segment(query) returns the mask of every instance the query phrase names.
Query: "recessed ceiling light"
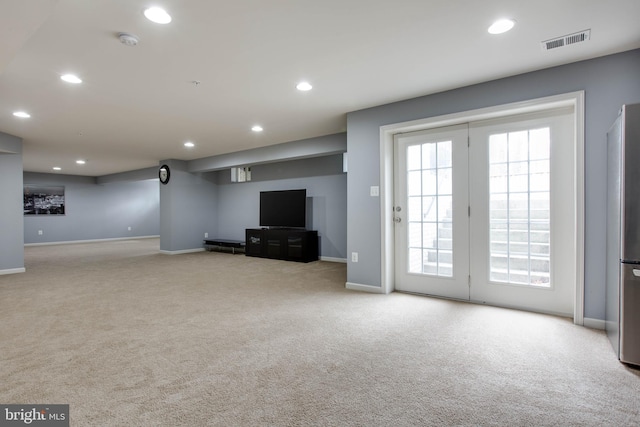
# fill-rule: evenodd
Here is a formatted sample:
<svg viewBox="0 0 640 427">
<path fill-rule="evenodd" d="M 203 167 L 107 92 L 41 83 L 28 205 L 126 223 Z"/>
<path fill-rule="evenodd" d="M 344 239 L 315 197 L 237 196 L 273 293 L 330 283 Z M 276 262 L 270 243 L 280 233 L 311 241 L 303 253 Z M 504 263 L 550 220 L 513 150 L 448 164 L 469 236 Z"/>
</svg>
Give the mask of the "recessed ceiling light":
<svg viewBox="0 0 640 427">
<path fill-rule="evenodd" d="M 297 84 L 296 87 L 299 91 L 308 91 L 312 89 L 312 85 L 309 83 L 305 81 L 304 81 Z"/>
<path fill-rule="evenodd" d="M 82 83 L 82 80 L 77 76 L 73 74 L 65 74 L 60 77 L 63 81 L 70 83 L 77 84 Z"/>
<path fill-rule="evenodd" d="M 165 24 L 170 23 L 172 19 L 170 15 L 163 9 L 158 7 L 152 7 L 145 10 L 144 14 L 147 18 L 153 22 L 160 24 Z"/>
<path fill-rule="evenodd" d="M 56 171 L 60 171 L 62 170 L 61 167 L 56 167 L 58 166 L 51 168 Z"/>
<path fill-rule="evenodd" d="M 262 127 L 258 125 L 255 125 L 250 129 L 254 132 L 262 132 L 263 130 L 263 128 Z"/>
<path fill-rule="evenodd" d="M 80 165 L 82 165 L 86 164 L 86 160 L 78 159 L 77 161 L 76 159 L 76 163 Z"/>
<path fill-rule="evenodd" d="M 192 142 L 189 141 L 184 143 L 184 147 L 188 148 L 192 148 L 195 147 L 195 144 Z"/>
<path fill-rule="evenodd" d="M 512 29 L 515 25 L 515 21 L 511 19 L 500 19 L 492 24 L 488 29 L 489 34 L 501 34 L 506 32 Z"/>
<path fill-rule="evenodd" d="M 29 118 L 32 116 L 26 112 L 22 111 L 17 111 L 13 113 L 14 116 L 22 118 Z"/>
</svg>

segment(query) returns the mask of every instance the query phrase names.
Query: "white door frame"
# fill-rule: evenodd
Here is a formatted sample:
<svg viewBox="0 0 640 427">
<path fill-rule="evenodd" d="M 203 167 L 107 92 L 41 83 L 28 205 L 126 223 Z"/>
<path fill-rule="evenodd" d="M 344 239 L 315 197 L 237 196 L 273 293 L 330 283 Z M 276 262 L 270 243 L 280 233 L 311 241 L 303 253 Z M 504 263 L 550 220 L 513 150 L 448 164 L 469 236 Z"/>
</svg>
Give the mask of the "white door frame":
<svg viewBox="0 0 640 427">
<path fill-rule="evenodd" d="M 576 284 L 573 323 L 580 325 L 584 325 L 584 213 L 585 209 L 584 174 L 584 90 L 569 93 L 473 110 L 394 124 L 380 126 L 380 187 L 381 231 L 381 276 L 382 292 L 387 293 L 394 291 L 394 234 L 393 211 L 394 189 L 394 161 L 393 138 L 395 134 L 429 129 L 538 111 L 558 107 L 573 106 L 575 114 L 574 126 L 575 130 L 574 148 L 575 158 L 575 191 L 576 197 L 574 201 L 575 222 Z"/>
</svg>

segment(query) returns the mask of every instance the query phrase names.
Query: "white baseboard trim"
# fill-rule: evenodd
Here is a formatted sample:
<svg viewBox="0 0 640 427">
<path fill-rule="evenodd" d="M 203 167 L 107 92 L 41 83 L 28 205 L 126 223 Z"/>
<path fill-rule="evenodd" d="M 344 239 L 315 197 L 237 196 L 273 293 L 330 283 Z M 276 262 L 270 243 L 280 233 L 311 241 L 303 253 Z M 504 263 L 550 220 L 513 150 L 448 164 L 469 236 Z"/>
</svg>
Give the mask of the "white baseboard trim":
<svg viewBox="0 0 640 427">
<path fill-rule="evenodd" d="M 328 257 L 324 256 L 320 256 L 319 260 L 320 259 L 322 261 L 332 262 L 341 263 L 347 263 L 347 259 L 345 258 Z"/>
<path fill-rule="evenodd" d="M 352 290 L 367 292 L 372 293 L 385 294 L 384 289 L 381 287 L 374 286 L 354 283 L 350 282 L 346 282 L 346 288 Z"/>
<path fill-rule="evenodd" d="M 588 328 L 601 330 L 605 330 L 606 328 L 606 323 L 604 320 L 588 318 L 585 317 L 584 320 L 583 326 Z"/>
<path fill-rule="evenodd" d="M 205 248 L 196 248 L 192 249 L 188 249 L 175 251 L 160 250 L 159 252 L 163 254 L 170 255 L 175 255 L 191 253 L 201 252 L 205 251 Z"/>
<path fill-rule="evenodd" d="M 115 238 L 95 239 L 85 240 L 63 241 L 52 242 L 32 243 L 25 243 L 24 245 L 25 247 L 32 246 L 38 246 L 61 245 L 74 244 L 91 243 L 95 243 L 116 241 L 135 240 L 144 239 L 159 238 L 159 235 L 152 235 L 150 236 L 141 236 L 131 237 Z"/>
<path fill-rule="evenodd" d="M 8 269 L 0 270 L 0 275 L 5 275 L 14 274 L 23 273 L 27 270 L 24 268 L 14 268 L 12 269 Z"/>
</svg>

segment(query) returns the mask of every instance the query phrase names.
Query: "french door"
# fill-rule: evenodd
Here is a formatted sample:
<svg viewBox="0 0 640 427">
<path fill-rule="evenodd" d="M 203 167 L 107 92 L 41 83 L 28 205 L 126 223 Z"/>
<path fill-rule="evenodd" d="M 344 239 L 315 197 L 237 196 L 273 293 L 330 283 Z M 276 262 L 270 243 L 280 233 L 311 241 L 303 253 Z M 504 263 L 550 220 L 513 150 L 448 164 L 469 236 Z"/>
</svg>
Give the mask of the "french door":
<svg viewBox="0 0 640 427">
<path fill-rule="evenodd" d="M 396 290 L 407 291 L 460 299 L 469 299 L 469 272 L 468 177 L 468 125 L 455 126 L 405 134 L 395 135 L 395 150 L 396 166 L 395 189 L 396 200 L 394 208 L 396 260 Z"/>
<path fill-rule="evenodd" d="M 571 316 L 573 312 L 573 291 L 575 287 L 575 197 L 573 137 L 573 111 L 565 109 L 397 135 L 395 141 L 395 289 Z"/>
</svg>

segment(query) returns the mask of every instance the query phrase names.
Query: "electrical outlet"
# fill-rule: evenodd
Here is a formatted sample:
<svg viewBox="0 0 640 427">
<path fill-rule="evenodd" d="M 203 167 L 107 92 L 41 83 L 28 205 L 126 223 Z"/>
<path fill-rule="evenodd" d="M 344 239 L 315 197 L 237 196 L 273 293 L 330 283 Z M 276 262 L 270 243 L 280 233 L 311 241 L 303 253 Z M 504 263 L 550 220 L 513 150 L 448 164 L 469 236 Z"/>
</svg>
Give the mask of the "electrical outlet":
<svg viewBox="0 0 640 427">
<path fill-rule="evenodd" d="M 132 229 L 132 228 L 130 225 L 128 228 L 128 231 L 131 231 Z"/>
<path fill-rule="evenodd" d="M 43 235 L 43 230 L 38 230 L 38 235 Z"/>
<path fill-rule="evenodd" d="M 374 197 L 378 197 L 379 195 L 379 186 L 371 186 L 370 189 L 370 196 Z"/>
<path fill-rule="evenodd" d="M 209 237 L 208 232 L 205 232 L 204 234 L 204 238 L 208 238 Z"/>
<path fill-rule="evenodd" d="M 356 252 L 352 252 L 352 254 L 351 258 L 352 262 L 357 263 L 358 261 L 358 253 Z"/>
</svg>

